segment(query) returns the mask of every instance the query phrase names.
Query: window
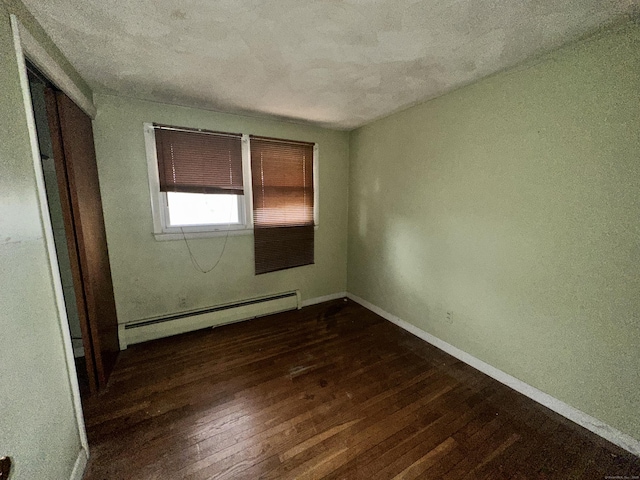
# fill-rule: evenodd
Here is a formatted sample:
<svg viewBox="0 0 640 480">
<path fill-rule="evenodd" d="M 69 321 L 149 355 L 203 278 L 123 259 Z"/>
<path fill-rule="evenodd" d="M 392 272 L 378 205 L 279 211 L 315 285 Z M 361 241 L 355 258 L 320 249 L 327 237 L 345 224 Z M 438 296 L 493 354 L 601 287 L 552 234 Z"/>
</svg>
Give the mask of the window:
<svg viewBox="0 0 640 480">
<path fill-rule="evenodd" d="M 153 124 L 145 124 L 145 135 L 155 235 L 159 239 L 181 238 L 185 235 L 192 236 L 207 236 L 230 233 L 250 233 L 252 224 L 250 182 L 244 180 L 250 178 L 247 142 L 248 138 L 238 134 L 191 129 Z"/>
<path fill-rule="evenodd" d="M 240 220 L 242 198 L 238 195 L 216 194 L 205 194 L 174 192 L 166 192 L 167 199 L 166 203 L 167 207 L 166 217 L 168 226 L 173 227 L 183 227 L 209 225 L 231 225 L 243 223 Z"/>
<path fill-rule="evenodd" d="M 255 269 L 256 274 L 260 274 L 314 263 L 315 208 L 314 169 L 314 144 L 294 141 L 250 136 L 253 202 Z"/>
<path fill-rule="evenodd" d="M 155 238 L 159 240 L 204 236 L 250 233 L 254 233 L 255 273 L 260 274 L 314 263 L 314 249 L 318 210 L 317 193 L 317 146 L 312 143 L 238 134 L 200 130 L 146 123 L 145 128 L 148 168 Z"/>
</svg>

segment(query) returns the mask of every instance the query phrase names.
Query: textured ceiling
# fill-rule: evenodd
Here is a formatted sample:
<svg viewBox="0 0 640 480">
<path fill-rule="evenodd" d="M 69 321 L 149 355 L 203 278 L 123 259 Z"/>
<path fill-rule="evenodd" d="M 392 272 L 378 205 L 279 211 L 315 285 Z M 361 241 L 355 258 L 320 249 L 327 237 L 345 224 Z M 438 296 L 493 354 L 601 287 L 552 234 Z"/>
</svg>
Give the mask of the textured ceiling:
<svg viewBox="0 0 640 480">
<path fill-rule="evenodd" d="M 319 0 L 22 0 L 94 90 L 162 102 L 230 112 L 262 114 L 349 130 L 402 108 L 439 95 L 557 47 L 629 12 L 636 0 Z"/>
</svg>

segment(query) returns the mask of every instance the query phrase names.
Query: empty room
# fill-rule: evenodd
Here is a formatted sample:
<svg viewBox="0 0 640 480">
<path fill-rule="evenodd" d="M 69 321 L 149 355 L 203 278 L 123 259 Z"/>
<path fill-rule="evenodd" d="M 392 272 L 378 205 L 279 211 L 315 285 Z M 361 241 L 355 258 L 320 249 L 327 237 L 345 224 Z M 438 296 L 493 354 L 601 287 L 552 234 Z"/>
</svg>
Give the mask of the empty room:
<svg viewBox="0 0 640 480">
<path fill-rule="evenodd" d="M 303 479 L 640 479 L 640 2 L 634 0 L 494 1 L 446 0 L 216 1 L 141 0 L 0 0 L 0 288 L 0 480 Z"/>
</svg>

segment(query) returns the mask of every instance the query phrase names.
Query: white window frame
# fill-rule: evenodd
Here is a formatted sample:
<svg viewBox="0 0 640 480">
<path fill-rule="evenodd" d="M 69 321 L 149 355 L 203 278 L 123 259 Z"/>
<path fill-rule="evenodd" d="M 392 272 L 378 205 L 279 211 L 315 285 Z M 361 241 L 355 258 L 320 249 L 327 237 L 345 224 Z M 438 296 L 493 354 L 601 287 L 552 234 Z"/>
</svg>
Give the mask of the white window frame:
<svg viewBox="0 0 640 480">
<path fill-rule="evenodd" d="M 186 226 L 181 227 L 169 225 L 169 216 L 166 193 L 160 191 L 155 134 L 155 129 L 152 123 L 144 123 L 144 132 L 153 224 L 153 232 L 156 240 L 179 240 L 185 238 L 195 238 L 234 235 L 247 235 L 253 233 L 252 184 L 249 156 L 249 135 L 242 135 L 242 159 L 244 195 L 238 197 L 238 214 L 240 222 L 236 224 L 204 225 Z"/>
<path fill-rule="evenodd" d="M 250 156 L 250 135 L 242 134 L 242 159 L 244 195 L 238 197 L 239 204 L 238 213 L 241 221 L 244 217 L 244 222 L 227 225 L 205 225 L 176 227 L 169 226 L 169 217 L 166 193 L 160 191 L 154 123 L 144 123 L 144 136 L 145 142 L 154 236 L 157 241 L 172 240 L 180 240 L 184 238 L 196 238 L 232 235 L 246 235 L 253 234 L 253 207 L 252 180 Z M 313 148 L 313 178 L 314 200 L 314 224 L 316 231 L 319 226 L 319 148 L 317 142 Z"/>
</svg>

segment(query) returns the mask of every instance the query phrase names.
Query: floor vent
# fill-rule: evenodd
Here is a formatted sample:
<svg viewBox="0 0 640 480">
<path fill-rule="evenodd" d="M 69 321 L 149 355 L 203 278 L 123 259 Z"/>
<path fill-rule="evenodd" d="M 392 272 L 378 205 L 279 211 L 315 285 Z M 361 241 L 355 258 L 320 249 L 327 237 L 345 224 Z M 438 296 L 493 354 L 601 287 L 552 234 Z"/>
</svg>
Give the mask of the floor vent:
<svg viewBox="0 0 640 480">
<path fill-rule="evenodd" d="M 236 302 L 160 317 L 131 322 L 119 325 L 120 349 L 125 349 L 130 345 L 156 339 L 196 330 L 254 318 L 275 313 L 296 309 L 300 307 L 300 296 L 298 290 L 256 298 L 248 299 Z"/>
</svg>

